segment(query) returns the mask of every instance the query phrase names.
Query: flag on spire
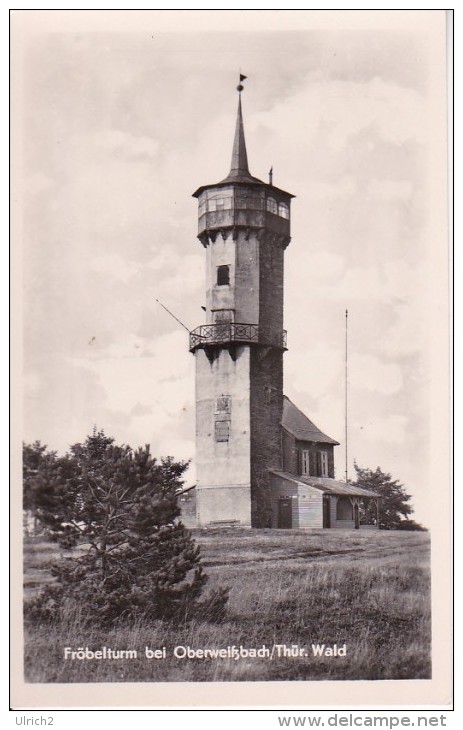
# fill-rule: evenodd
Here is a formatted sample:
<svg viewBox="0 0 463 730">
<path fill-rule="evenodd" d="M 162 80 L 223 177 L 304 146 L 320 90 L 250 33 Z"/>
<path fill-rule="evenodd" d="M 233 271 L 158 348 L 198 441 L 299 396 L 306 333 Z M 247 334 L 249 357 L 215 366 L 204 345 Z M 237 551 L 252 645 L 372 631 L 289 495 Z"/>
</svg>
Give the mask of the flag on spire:
<svg viewBox="0 0 463 730">
<path fill-rule="evenodd" d="M 240 93 L 242 91 L 244 87 L 243 88 L 242 82 L 248 77 L 240 73 L 239 78 L 240 82 L 238 86 L 237 85 L 237 89 Z"/>
</svg>

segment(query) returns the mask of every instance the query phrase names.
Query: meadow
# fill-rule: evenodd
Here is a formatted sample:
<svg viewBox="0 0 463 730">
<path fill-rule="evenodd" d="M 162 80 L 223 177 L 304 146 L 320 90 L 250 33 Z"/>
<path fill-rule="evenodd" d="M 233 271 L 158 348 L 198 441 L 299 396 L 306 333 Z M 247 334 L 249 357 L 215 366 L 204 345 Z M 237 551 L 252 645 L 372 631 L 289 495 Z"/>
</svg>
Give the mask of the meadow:
<svg viewBox="0 0 463 730">
<path fill-rule="evenodd" d="M 314 530 L 309 531 L 224 529 L 220 530 L 192 530 L 201 550 L 203 566 L 209 577 L 208 589 L 230 585 L 230 596 L 225 621 L 219 624 L 196 619 L 177 624 L 157 621 L 118 626 L 109 630 L 84 626 L 76 606 L 59 622 L 45 626 L 25 625 L 25 679 L 29 682 L 121 682 L 331 680 L 425 679 L 431 677 L 431 642 L 429 534 L 421 532 Z M 27 538 L 25 549 L 25 597 L 34 595 L 49 578 L 47 562 L 56 555 L 56 547 L 38 538 Z M 297 646 L 302 656 L 282 656 L 283 650 L 272 650 L 274 655 L 204 658 L 174 657 L 174 647 L 225 649 L 230 646 L 271 651 L 274 646 Z M 103 647 L 137 652 L 137 659 L 64 659 L 64 648 L 99 650 Z M 312 645 L 346 647 L 346 656 L 313 655 Z M 145 648 L 164 650 L 166 658 L 146 659 Z"/>
</svg>

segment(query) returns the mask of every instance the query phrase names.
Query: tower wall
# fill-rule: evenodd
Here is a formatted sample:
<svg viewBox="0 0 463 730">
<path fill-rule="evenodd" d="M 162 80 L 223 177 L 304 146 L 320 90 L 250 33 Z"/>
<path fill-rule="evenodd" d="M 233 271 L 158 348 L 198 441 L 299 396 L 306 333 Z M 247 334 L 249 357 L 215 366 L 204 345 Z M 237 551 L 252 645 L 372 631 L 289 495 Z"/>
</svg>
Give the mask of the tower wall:
<svg viewBox="0 0 463 730">
<path fill-rule="evenodd" d="M 249 346 L 236 346 L 232 356 L 227 348 L 217 348 L 209 357 L 203 349 L 196 351 L 196 436 L 197 484 L 197 517 L 199 526 L 213 522 L 234 520 L 249 526 L 251 522 L 251 441 L 250 405 L 251 361 Z M 229 423 L 228 441 L 216 441 L 216 422 Z M 223 405 L 219 400 L 228 395 L 228 412 L 224 412 Z"/>
<path fill-rule="evenodd" d="M 275 348 L 254 348 L 251 353 L 251 380 L 250 397 L 251 419 L 251 466 L 252 522 L 255 527 L 271 527 L 270 481 L 269 469 L 281 469 L 281 424 L 283 401 L 283 352 Z"/>
<path fill-rule="evenodd" d="M 247 233 L 241 230 L 237 231 L 227 230 L 210 241 L 206 249 L 206 279 L 207 283 L 206 298 L 207 323 L 214 323 L 217 310 L 233 310 L 235 322 L 259 324 L 260 267 L 259 262 L 260 256 L 259 252 L 260 246 L 256 232 Z M 230 284 L 226 286 L 217 285 L 217 268 L 222 265 L 229 265 Z"/>
<path fill-rule="evenodd" d="M 272 347 L 255 348 L 251 355 L 251 473 L 252 495 L 252 520 L 254 525 L 263 527 L 271 526 L 271 507 L 269 469 L 280 469 L 282 465 L 281 448 L 281 425 L 283 402 L 283 350 Z M 284 253 L 283 248 L 271 233 L 266 232 L 260 235 L 259 259 L 259 330 L 263 339 L 274 343 L 283 328 L 283 295 Z"/>
<path fill-rule="evenodd" d="M 242 524 L 251 524 L 264 526 L 270 523 L 269 469 L 281 468 L 281 424 L 283 401 L 283 350 L 260 343 L 255 345 L 231 345 L 196 351 L 196 383 L 198 506 L 198 524 L 203 525 L 213 522 L 237 520 Z M 208 242 L 206 259 L 207 291 L 207 322 L 214 322 L 218 309 L 234 310 L 234 321 L 259 324 L 259 341 L 278 342 L 283 326 L 283 247 L 273 234 L 262 230 L 258 231 L 228 230 Z M 228 441 L 216 441 L 216 421 L 228 421 Z M 224 265 L 230 266 L 228 285 L 217 285 L 217 268 Z M 218 413 L 217 402 L 223 395 L 229 398 L 230 414 Z"/>
<path fill-rule="evenodd" d="M 264 338 L 271 342 L 276 342 L 283 329 L 284 265 L 284 250 L 280 239 L 271 232 L 262 232 L 260 236 L 259 259 L 259 320 L 260 330 Z"/>
<path fill-rule="evenodd" d="M 198 201 L 198 238 L 206 249 L 206 323 L 190 332 L 190 350 L 196 357 L 197 516 L 199 525 L 232 521 L 245 525 L 263 526 L 271 524 L 271 510 L 269 470 L 281 468 L 281 422 L 283 410 L 283 356 L 286 334 L 283 330 L 283 254 L 290 240 L 290 205 L 292 194 L 252 176 L 249 171 L 242 118 L 241 97 L 239 97 L 237 117 L 230 173 L 218 183 L 199 187 L 194 194 Z"/>
</svg>

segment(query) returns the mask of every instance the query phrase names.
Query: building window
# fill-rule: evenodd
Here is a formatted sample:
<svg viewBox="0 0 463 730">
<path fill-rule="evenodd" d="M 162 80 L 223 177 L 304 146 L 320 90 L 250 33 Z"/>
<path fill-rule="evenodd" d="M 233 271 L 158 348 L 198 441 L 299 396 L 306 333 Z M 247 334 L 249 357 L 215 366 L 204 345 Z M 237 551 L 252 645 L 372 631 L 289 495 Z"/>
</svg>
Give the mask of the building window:
<svg viewBox="0 0 463 730">
<path fill-rule="evenodd" d="M 215 421 L 215 438 L 216 442 L 229 442 L 230 423 L 229 421 Z"/>
<path fill-rule="evenodd" d="M 213 198 L 208 200 L 207 207 L 209 212 L 212 212 L 226 210 L 230 210 L 232 206 L 232 202 L 231 197 L 219 197 Z"/>
<path fill-rule="evenodd" d="M 301 456 L 301 473 L 304 475 L 309 475 L 310 473 L 310 454 L 309 450 L 303 450 Z"/>
<path fill-rule="evenodd" d="M 230 279 L 229 265 L 221 265 L 217 267 L 217 285 L 220 286 L 229 285 Z"/>
<path fill-rule="evenodd" d="M 278 209 L 279 216 L 280 216 L 286 219 L 289 219 L 289 208 L 287 204 L 285 203 L 280 203 Z"/>
<path fill-rule="evenodd" d="M 301 475 L 323 477 L 329 477 L 329 470 L 328 451 L 312 451 L 308 449 L 303 449 L 298 452 L 298 471 Z"/>
<path fill-rule="evenodd" d="M 259 198 L 248 196 L 241 195 L 239 196 L 235 196 L 235 207 L 239 210 L 243 210 L 247 209 L 252 210 L 261 210 L 263 207 L 263 200 Z"/>
<path fill-rule="evenodd" d="M 273 214 L 278 214 L 278 206 L 276 200 L 273 198 L 269 197 L 266 202 L 267 210 L 268 211 Z"/>
<path fill-rule="evenodd" d="M 328 476 L 328 455 L 326 451 L 321 451 L 320 454 L 320 474 L 323 478 Z"/>
<path fill-rule="evenodd" d="M 231 411 L 231 395 L 222 395 L 216 399 L 216 409 L 215 414 L 229 414 Z"/>
</svg>

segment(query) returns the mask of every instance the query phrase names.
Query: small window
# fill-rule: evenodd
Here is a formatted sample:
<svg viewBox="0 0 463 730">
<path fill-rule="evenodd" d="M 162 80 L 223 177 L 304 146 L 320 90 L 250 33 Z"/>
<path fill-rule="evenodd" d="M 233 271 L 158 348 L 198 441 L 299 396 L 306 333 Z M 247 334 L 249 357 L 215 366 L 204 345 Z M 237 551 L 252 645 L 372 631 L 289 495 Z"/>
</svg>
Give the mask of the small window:
<svg viewBox="0 0 463 730">
<path fill-rule="evenodd" d="M 320 454 L 320 474 L 323 478 L 328 476 L 328 455 L 326 451 L 321 451 Z"/>
<path fill-rule="evenodd" d="M 220 286 L 229 285 L 230 281 L 229 265 L 221 265 L 217 267 L 217 285 Z"/>
<path fill-rule="evenodd" d="M 302 452 L 301 463 L 301 473 L 304 475 L 309 475 L 310 473 L 310 454 L 309 450 L 303 450 Z"/>
<path fill-rule="evenodd" d="M 229 442 L 230 421 L 215 421 L 215 438 L 216 442 Z"/>
<path fill-rule="evenodd" d="M 289 219 L 289 209 L 287 204 L 285 203 L 280 203 L 279 205 L 278 212 L 279 216 L 280 216 L 286 219 Z"/>
<path fill-rule="evenodd" d="M 266 202 L 267 210 L 268 211 L 273 214 L 278 214 L 278 206 L 276 200 L 273 198 L 269 197 Z"/>
</svg>

